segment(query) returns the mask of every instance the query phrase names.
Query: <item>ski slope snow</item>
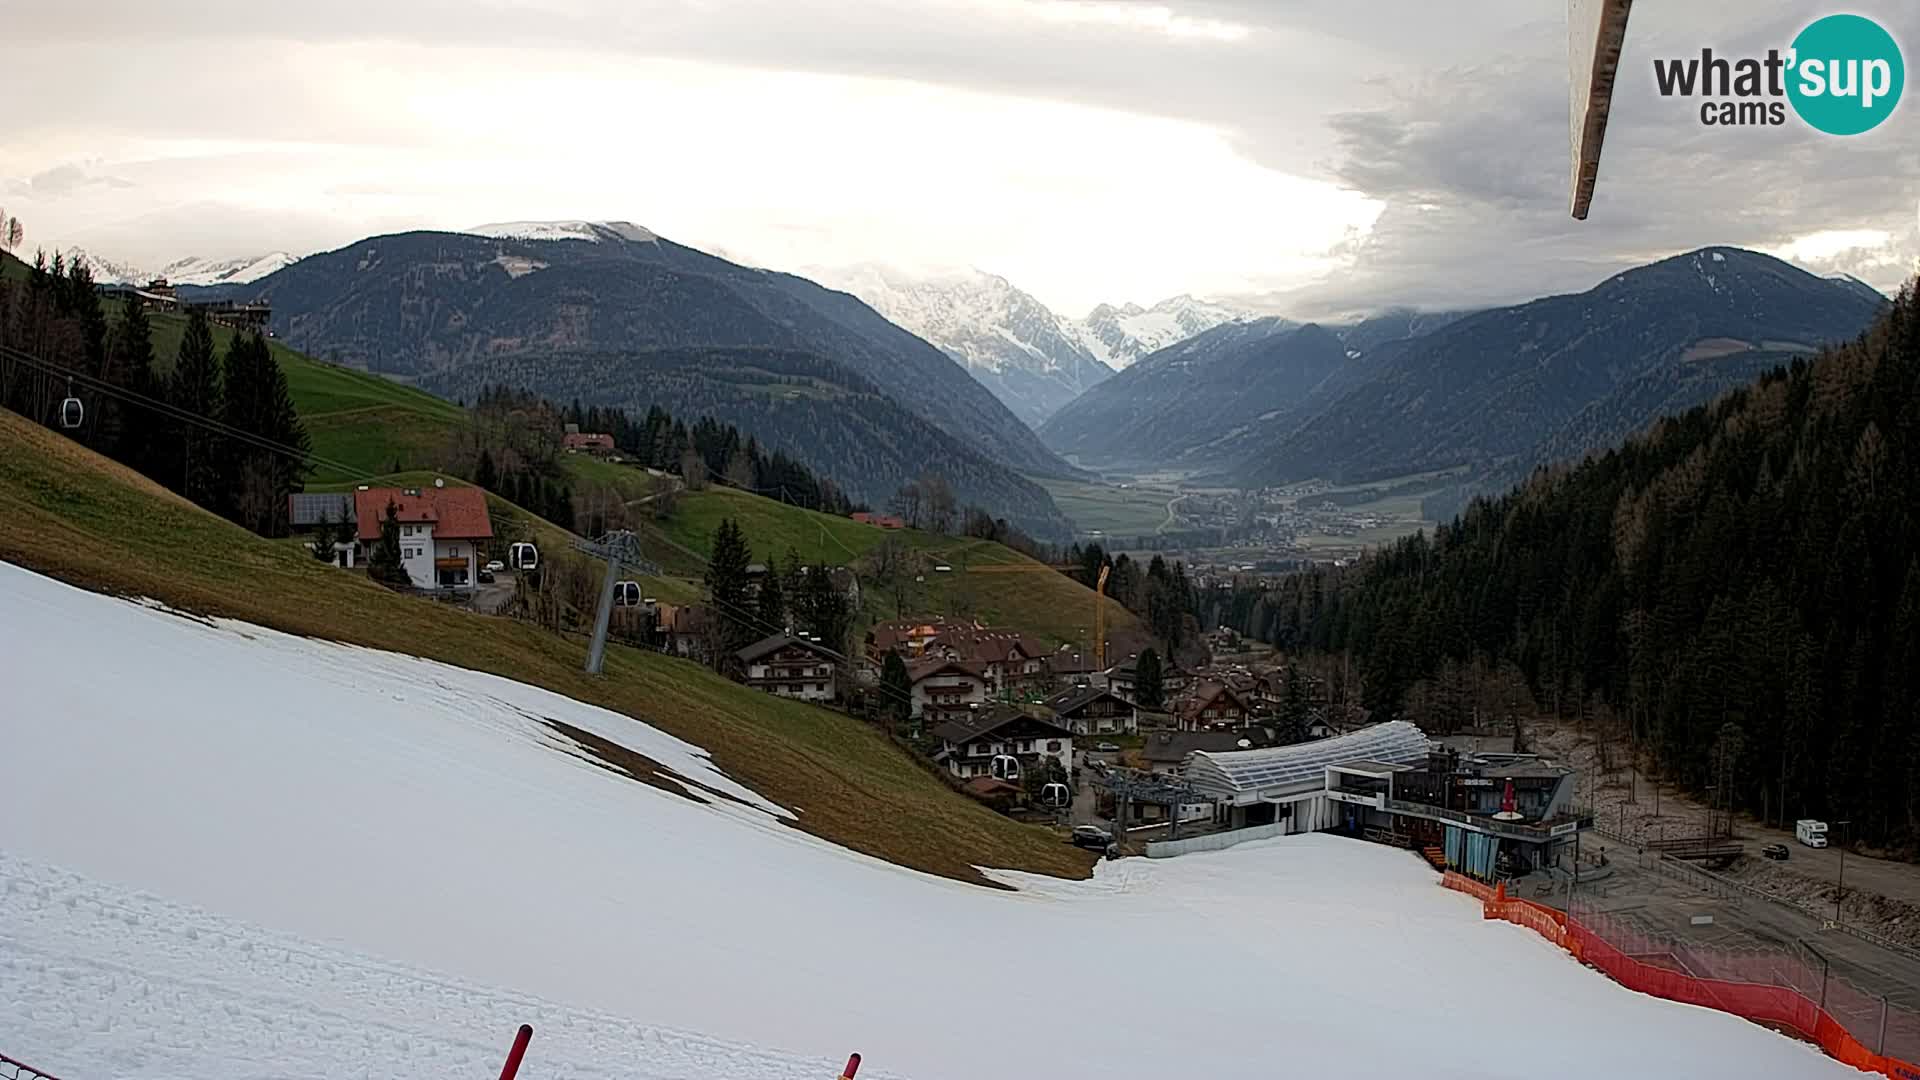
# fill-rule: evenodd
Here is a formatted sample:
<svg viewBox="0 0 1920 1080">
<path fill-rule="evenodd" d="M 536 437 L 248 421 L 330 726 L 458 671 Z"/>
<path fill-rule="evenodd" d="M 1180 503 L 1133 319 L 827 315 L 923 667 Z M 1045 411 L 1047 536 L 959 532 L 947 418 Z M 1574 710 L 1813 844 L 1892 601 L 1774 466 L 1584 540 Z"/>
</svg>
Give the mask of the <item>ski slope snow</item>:
<svg viewBox="0 0 1920 1080">
<path fill-rule="evenodd" d="M 1180 859 L 1107 863 L 1082 883 L 1002 872 L 1006 892 L 923 875 L 839 848 L 791 826 L 805 807 L 780 807 L 723 775 L 701 749 L 628 718 L 493 675 L 100 597 L 0 563 L 0 1051 L 69 1077 L 474 1076 L 495 1068 L 516 1023 L 537 1026 L 522 1077 L 829 1078 L 852 1049 L 875 1077 L 1414 1075 L 1437 1078 L 1803 1077 L 1858 1075 L 1805 1046 L 1730 1017 L 1627 992 L 1521 928 L 1489 921 L 1406 853 L 1326 836 L 1295 837 Z M 646 754 L 684 780 L 685 795 L 629 780 L 587 759 L 542 720 L 559 719 Z"/>
</svg>

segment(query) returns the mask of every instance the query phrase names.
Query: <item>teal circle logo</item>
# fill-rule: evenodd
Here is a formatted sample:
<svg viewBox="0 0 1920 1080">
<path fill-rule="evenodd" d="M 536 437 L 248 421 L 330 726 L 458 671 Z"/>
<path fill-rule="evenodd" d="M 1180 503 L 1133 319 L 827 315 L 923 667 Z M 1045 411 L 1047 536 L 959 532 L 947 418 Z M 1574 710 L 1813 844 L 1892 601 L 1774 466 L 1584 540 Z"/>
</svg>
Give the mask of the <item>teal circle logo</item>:
<svg viewBox="0 0 1920 1080">
<path fill-rule="evenodd" d="M 1792 42 L 1791 72 L 1787 89 L 1790 101 L 1801 118 L 1817 130 L 1834 135 L 1855 135 L 1874 129 L 1896 109 L 1904 84 L 1904 64 L 1897 44 L 1887 31 L 1871 19 L 1849 13 L 1823 17 L 1804 28 Z"/>
</svg>

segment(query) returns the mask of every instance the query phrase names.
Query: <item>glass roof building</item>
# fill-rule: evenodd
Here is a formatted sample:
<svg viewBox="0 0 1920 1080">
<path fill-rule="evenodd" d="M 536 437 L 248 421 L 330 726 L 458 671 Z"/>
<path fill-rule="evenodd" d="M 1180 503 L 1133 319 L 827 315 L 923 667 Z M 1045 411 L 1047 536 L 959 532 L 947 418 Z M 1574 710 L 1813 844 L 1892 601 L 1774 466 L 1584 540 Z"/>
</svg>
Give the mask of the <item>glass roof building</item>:
<svg viewBox="0 0 1920 1080">
<path fill-rule="evenodd" d="M 1405 766 L 1425 765 L 1432 745 L 1422 731 L 1411 722 L 1395 721 L 1377 724 L 1346 735 L 1276 748 L 1222 752 L 1194 751 L 1187 760 L 1183 776 L 1197 789 L 1221 802 L 1244 806 L 1262 801 L 1273 802 L 1308 792 L 1325 790 L 1327 767 L 1359 761 Z"/>
</svg>

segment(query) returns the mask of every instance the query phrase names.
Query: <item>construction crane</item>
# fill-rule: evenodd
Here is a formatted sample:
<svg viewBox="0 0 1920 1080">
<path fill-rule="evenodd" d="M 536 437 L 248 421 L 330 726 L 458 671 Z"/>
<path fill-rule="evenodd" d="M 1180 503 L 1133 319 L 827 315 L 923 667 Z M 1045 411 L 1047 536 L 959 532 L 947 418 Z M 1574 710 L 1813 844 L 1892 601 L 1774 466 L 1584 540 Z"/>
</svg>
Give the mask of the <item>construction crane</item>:
<svg viewBox="0 0 1920 1080">
<path fill-rule="evenodd" d="M 1106 666 L 1106 639 L 1105 590 L 1111 567 L 1103 564 L 1096 581 L 1093 617 L 1094 636 L 1093 647 L 1096 663 L 1103 671 Z M 1001 563 L 965 567 L 970 573 L 1073 573 L 1083 568 L 1075 564 Z"/>
</svg>

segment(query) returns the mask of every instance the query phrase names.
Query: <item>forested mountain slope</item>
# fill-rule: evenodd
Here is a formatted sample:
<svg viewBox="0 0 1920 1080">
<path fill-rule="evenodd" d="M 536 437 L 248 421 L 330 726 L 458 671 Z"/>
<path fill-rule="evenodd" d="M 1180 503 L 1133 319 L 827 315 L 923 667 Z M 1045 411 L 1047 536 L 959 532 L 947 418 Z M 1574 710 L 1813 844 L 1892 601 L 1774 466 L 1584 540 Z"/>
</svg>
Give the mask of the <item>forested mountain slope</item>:
<svg viewBox="0 0 1920 1080">
<path fill-rule="evenodd" d="M 1779 822 L 1803 816 L 1850 820 L 1863 842 L 1910 847 L 1920 838 L 1920 618 L 1920 316 L 1911 287 L 1862 337 L 1767 376 L 1715 403 L 1660 422 L 1648 434 L 1575 467 L 1544 473 L 1503 498 L 1476 501 L 1458 522 L 1391 547 L 1352 571 L 1303 574 L 1236 613 L 1251 628 L 1286 646 L 1351 650 L 1360 660 L 1371 704 L 1391 715 L 1411 686 L 1447 664 L 1512 661 L 1526 674 L 1542 706 L 1616 717 L 1622 736 L 1638 738 L 1671 777 L 1705 791 L 1721 754 L 1735 805 Z"/>
</svg>

